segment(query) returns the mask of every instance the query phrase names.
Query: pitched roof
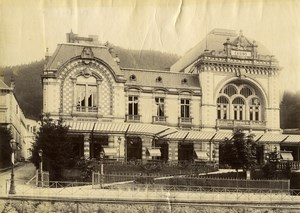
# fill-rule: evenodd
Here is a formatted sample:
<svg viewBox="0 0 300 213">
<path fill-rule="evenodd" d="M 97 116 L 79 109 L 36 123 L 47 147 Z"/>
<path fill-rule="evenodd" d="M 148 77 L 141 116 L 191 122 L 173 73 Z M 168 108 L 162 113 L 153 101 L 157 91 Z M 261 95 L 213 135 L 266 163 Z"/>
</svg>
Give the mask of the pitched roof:
<svg viewBox="0 0 300 213">
<path fill-rule="evenodd" d="M 94 57 L 102 60 L 108 64 L 116 73 L 118 75 L 122 75 L 122 72 L 121 72 L 119 67 L 109 52 L 107 47 L 106 46 L 96 45 L 83 44 L 71 43 L 67 43 L 65 44 L 59 44 L 58 43 L 57 48 L 48 62 L 45 69 L 48 70 L 57 70 L 65 63 L 71 59 L 80 56 L 82 52 L 85 47 L 90 47 L 93 53 Z"/>
<path fill-rule="evenodd" d="M 174 72 L 179 72 L 183 70 L 190 65 L 207 49 L 210 51 L 215 50 L 213 51 L 219 52 L 224 50 L 224 44 L 228 37 L 231 41 L 235 41 L 238 36 L 236 32 L 232 30 L 218 29 L 214 29 L 200 42 L 194 47 L 191 49 L 182 57 L 174 64 L 170 67 L 170 70 Z M 271 54 L 263 45 L 256 41 L 257 47 L 258 45 L 257 50 L 259 54 L 264 55 L 271 55 Z M 249 41 L 253 40 L 248 38 Z"/>
<path fill-rule="evenodd" d="M 4 80 L 3 82 L 0 78 L 0 89 L 9 89 L 11 88 L 7 86 L 4 82 Z"/>
<path fill-rule="evenodd" d="M 131 69 L 121 69 L 124 73 L 124 77 L 127 81 L 126 82 L 127 85 L 143 86 L 156 87 L 171 88 L 192 89 L 200 89 L 199 75 L 195 74 L 189 74 L 177 73 L 166 71 L 149 70 Z M 135 80 L 130 80 L 131 76 L 135 75 Z M 159 76 L 161 79 L 161 81 L 158 81 Z"/>
</svg>

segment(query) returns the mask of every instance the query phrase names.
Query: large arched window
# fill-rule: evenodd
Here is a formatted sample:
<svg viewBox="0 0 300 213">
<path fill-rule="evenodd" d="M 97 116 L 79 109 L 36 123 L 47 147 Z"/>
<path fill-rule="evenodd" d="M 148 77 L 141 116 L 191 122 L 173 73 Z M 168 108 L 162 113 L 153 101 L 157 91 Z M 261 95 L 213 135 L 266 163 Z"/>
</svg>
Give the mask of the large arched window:
<svg viewBox="0 0 300 213">
<path fill-rule="evenodd" d="M 259 121 L 261 116 L 260 113 L 261 115 L 261 106 L 260 102 L 258 98 L 253 98 L 250 100 L 249 111 L 249 119 L 255 121 Z"/>
<path fill-rule="evenodd" d="M 220 96 L 217 100 L 217 118 L 220 119 L 228 119 L 228 109 L 229 111 L 228 99 L 226 97 L 222 96 Z"/>
<path fill-rule="evenodd" d="M 263 114 L 264 106 L 262 97 L 260 92 L 255 89 L 249 85 L 240 82 L 232 82 L 224 86 L 219 92 L 218 97 L 216 101 L 217 109 L 217 119 L 240 120 L 263 121 Z"/>
<path fill-rule="evenodd" d="M 97 84 L 96 80 L 97 79 L 92 76 L 87 77 L 81 76 L 79 76 L 76 81 L 76 111 L 81 112 L 97 112 L 98 109 L 97 104 L 97 96 L 98 98 L 97 91 Z"/>
<path fill-rule="evenodd" d="M 244 118 L 244 112 L 245 106 L 244 108 L 245 103 L 243 99 L 240 97 L 235 98 L 233 101 L 232 100 L 234 115 L 234 120 L 243 120 Z"/>
</svg>

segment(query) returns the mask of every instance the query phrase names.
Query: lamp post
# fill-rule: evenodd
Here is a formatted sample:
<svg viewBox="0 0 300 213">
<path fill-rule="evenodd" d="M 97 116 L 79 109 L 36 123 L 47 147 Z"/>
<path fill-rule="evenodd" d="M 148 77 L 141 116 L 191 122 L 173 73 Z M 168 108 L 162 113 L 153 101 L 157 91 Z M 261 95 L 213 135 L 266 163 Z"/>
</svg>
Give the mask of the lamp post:
<svg viewBox="0 0 300 213">
<path fill-rule="evenodd" d="M 102 188 L 103 180 L 103 173 L 104 175 L 103 167 L 104 153 L 102 150 L 100 153 L 100 188 Z"/>
<path fill-rule="evenodd" d="M 12 167 L 11 174 L 10 187 L 9 194 L 16 194 L 14 180 L 14 155 L 16 148 L 16 141 L 13 139 L 10 140 L 10 145 L 12 150 L 11 159 Z"/>
<path fill-rule="evenodd" d="M 43 169 L 42 158 L 43 150 L 40 149 L 38 152 L 38 154 L 40 158 L 40 167 L 39 165 L 40 169 L 40 173 L 41 181 L 39 182 L 39 186 L 42 187 L 43 187 Z"/>
<path fill-rule="evenodd" d="M 119 151 L 118 149 L 119 153 L 117 154 L 119 154 L 118 158 L 120 161 L 120 150 L 121 146 L 120 148 L 121 142 L 121 137 L 118 137 L 118 141 L 119 147 L 118 145 Z"/>
</svg>

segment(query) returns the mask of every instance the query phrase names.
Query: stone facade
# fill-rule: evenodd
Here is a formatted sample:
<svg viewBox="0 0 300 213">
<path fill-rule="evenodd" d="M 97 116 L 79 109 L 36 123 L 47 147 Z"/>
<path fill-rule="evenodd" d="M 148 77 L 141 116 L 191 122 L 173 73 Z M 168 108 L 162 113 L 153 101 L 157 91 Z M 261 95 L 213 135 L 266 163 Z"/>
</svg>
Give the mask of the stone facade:
<svg viewBox="0 0 300 213">
<path fill-rule="evenodd" d="M 51 57 L 47 57 L 47 62 L 43 75 L 43 113 L 49 113 L 54 119 L 63 118 L 70 127 L 71 132 L 80 135 L 84 135 L 80 146 L 81 152 L 86 158 L 98 157 L 100 149 L 109 152 L 107 148 L 111 148 L 115 154 L 110 154 L 107 158 L 119 158 L 125 160 L 139 160 L 144 161 L 148 159 L 147 150 L 154 148 L 160 149 L 160 156 L 150 156 L 151 159 L 163 159 L 169 161 L 192 160 L 205 153 L 204 161 L 218 162 L 218 143 L 226 137 L 230 137 L 234 128 L 241 128 L 250 133 L 255 133 L 258 139 L 266 133 L 280 135 L 279 116 L 280 93 L 279 80 L 280 68 L 277 61 L 264 46 L 245 37 L 242 33 L 238 34 L 232 31 L 216 29 L 209 33 L 206 38 L 170 67 L 170 71 L 133 69 L 120 67 L 120 59 L 109 44 L 101 45 L 96 41 L 95 37 L 83 38 L 71 33 L 67 34 L 68 43 L 58 45 L 56 50 Z M 283 141 L 272 141 L 271 143 L 278 144 Z"/>
</svg>

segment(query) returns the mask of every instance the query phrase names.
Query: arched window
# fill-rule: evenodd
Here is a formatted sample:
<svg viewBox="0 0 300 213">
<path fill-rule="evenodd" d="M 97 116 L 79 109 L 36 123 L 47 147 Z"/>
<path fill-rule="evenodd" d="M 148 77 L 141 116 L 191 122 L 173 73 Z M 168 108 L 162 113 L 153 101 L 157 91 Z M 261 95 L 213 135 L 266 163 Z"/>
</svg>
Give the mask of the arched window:
<svg viewBox="0 0 300 213">
<path fill-rule="evenodd" d="M 264 104 L 261 93 L 251 86 L 251 85 L 243 83 L 240 81 L 234 81 L 224 86 L 219 92 L 218 97 L 216 101 L 217 111 L 217 119 L 222 119 L 243 120 L 262 121 L 264 120 L 263 116 Z"/>
<path fill-rule="evenodd" d="M 253 94 L 252 93 L 252 92 L 250 88 L 246 86 L 242 88 L 240 92 L 240 94 L 247 98 L 248 97 Z"/>
<path fill-rule="evenodd" d="M 232 103 L 233 104 L 234 116 L 234 120 L 243 120 L 244 118 L 244 107 L 245 103 L 243 99 L 240 97 L 238 97 L 234 99 Z"/>
<path fill-rule="evenodd" d="M 97 104 L 97 96 L 98 98 L 97 91 L 97 85 L 96 78 L 95 78 L 91 76 L 88 77 L 84 76 L 80 76 L 77 78 L 76 85 L 76 111 L 81 112 L 97 112 L 98 109 Z"/>
<path fill-rule="evenodd" d="M 228 109 L 229 111 L 228 99 L 226 97 L 222 96 L 220 96 L 217 100 L 217 118 L 220 119 L 228 119 Z"/>
<path fill-rule="evenodd" d="M 258 121 L 261 120 L 261 112 L 260 114 L 261 108 L 261 104 L 258 98 L 253 98 L 250 100 L 249 111 L 249 119 L 254 121 Z"/>
<path fill-rule="evenodd" d="M 228 95 L 230 97 L 235 94 L 237 94 L 237 92 L 236 88 L 232 85 L 228 85 L 224 90 L 224 93 Z"/>
</svg>

